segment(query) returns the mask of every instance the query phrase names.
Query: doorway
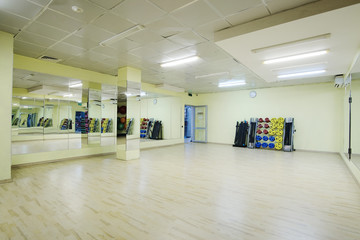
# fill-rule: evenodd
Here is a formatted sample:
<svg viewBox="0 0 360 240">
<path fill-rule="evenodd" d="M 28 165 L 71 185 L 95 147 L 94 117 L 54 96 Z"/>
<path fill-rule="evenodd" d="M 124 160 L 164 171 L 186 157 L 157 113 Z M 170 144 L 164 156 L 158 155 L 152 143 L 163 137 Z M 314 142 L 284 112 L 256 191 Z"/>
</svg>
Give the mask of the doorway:
<svg viewBox="0 0 360 240">
<path fill-rule="evenodd" d="M 197 106 L 185 105 L 184 111 L 184 141 L 185 143 L 190 142 L 207 142 L 207 106 Z"/>
</svg>

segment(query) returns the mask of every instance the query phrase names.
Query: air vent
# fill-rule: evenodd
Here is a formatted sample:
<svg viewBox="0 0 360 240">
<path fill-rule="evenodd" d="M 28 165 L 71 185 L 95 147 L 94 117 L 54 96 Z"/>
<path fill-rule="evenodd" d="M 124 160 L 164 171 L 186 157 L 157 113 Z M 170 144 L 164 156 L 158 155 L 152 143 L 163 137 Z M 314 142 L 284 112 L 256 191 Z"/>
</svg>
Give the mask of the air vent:
<svg viewBox="0 0 360 240">
<path fill-rule="evenodd" d="M 57 58 L 44 55 L 43 55 L 38 58 L 38 59 L 42 60 L 56 63 L 62 61 L 62 59 L 59 59 Z"/>
</svg>

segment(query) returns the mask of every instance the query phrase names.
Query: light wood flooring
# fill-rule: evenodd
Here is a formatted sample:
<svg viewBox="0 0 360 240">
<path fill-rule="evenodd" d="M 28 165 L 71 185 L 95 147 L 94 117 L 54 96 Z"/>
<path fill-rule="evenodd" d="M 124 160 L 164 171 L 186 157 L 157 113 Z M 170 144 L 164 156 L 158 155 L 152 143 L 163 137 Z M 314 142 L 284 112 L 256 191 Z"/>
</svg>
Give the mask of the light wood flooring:
<svg viewBox="0 0 360 240">
<path fill-rule="evenodd" d="M 299 152 L 292 153 L 236 148 L 226 145 L 188 143 L 188 144 L 141 151 L 141 159 L 127 162 L 116 160 L 114 155 L 86 158 L 13 169 L 13 182 L 0 185 L 0 239 L 32 239 L 36 240 L 69 239 L 198 240 L 360 240 L 360 189 L 338 154 Z"/>
</svg>

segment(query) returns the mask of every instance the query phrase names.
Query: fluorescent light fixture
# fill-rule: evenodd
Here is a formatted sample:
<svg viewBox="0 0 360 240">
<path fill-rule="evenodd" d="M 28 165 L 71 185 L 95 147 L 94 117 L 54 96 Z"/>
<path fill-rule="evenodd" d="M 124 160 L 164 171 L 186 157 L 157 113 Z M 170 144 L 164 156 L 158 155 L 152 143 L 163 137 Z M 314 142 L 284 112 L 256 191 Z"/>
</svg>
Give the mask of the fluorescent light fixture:
<svg viewBox="0 0 360 240">
<path fill-rule="evenodd" d="M 141 91 L 140 96 L 146 96 L 148 94 L 146 92 L 142 92 Z"/>
<path fill-rule="evenodd" d="M 29 99 L 29 97 L 21 97 L 21 99 Z"/>
<path fill-rule="evenodd" d="M 284 57 L 267 60 L 264 61 L 263 64 L 268 64 L 279 63 L 284 62 L 291 61 L 308 58 L 319 56 L 326 54 L 330 51 L 328 50 L 322 50 L 320 51 L 312 52 L 295 55 Z"/>
<path fill-rule="evenodd" d="M 228 72 L 217 72 L 219 73 L 214 73 L 205 75 L 195 76 L 195 79 L 204 78 L 223 75 L 227 75 L 230 73 Z"/>
<path fill-rule="evenodd" d="M 159 66 L 164 67 L 168 67 L 175 66 L 191 62 L 198 60 L 200 58 L 197 56 L 194 56 L 190 57 L 182 59 L 177 60 L 164 63 L 163 63 Z"/>
<path fill-rule="evenodd" d="M 185 92 L 185 89 L 183 88 L 178 87 L 166 84 L 160 84 L 155 86 L 158 88 L 164 89 L 166 90 L 176 92 Z"/>
<path fill-rule="evenodd" d="M 69 85 L 70 89 L 71 88 L 83 87 L 81 86 L 84 84 L 80 83 L 75 83 L 77 84 Z"/>
<path fill-rule="evenodd" d="M 130 93 L 126 93 L 128 92 L 125 93 L 126 97 L 129 97 L 134 96 Z"/>
<path fill-rule="evenodd" d="M 291 47 L 297 46 L 303 44 L 310 43 L 321 40 L 329 39 L 331 36 L 330 32 L 326 34 L 324 34 L 311 37 L 293 41 L 283 43 L 269 46 L 261 48 L 250 50 L 254 53 L 258 53 L 265 52 L 271 50 L 275 50 L 280 48 Z"/>
<path fill-rule="evenodd" d="M 136 25 L 114 36 L 99 43 L 99 45 L 103 46 L 104 47 L 116 42 L 140 31 L 144 29 L 145 27 L 141 25 Z"/>
<path fill-rule="evenodd" d="M 286 74 L 278 75 L 279 80 L 280 79 L 296 77 L 305 76 L 313 75 L 317 75 L 323 73 L 327 72 L 325 71 L 327 70 L 316 70 L 316 71 L 300 72 L 296 73 Z"/>
<path fill-rule="evenodd" d="M 78 13 L 83 13 L 84 10 L 81 8 L 75 5 L 71 7 L 72 11 Z"/>
<path fill-rule="evenodd" d="M 244 85 L 247 83 L 243 80 L 232 80 L 230 81 L 224 82 L 220 82 L 218 85 L 218 87 L 230 87 Z"/>
<path fill-rule="evenodd" d="M 72 97 L 74 95 L 72 94 L 64 94 L 63 97 Z"/>
</svg>

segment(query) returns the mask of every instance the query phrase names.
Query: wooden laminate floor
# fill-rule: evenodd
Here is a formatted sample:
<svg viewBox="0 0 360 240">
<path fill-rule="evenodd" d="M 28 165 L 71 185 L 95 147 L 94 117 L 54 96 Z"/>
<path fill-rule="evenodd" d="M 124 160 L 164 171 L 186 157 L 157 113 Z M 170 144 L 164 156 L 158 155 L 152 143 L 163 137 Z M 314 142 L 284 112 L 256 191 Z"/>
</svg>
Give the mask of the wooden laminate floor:
<svg viewBox="0 0 360 240">
<path fill-rule="evenodd" d="M 187 144 L 142 151 L 140 160 L 126 162 L 117 160 L 111 155 L 25 167 L 13 170 L 14 182 L 0 185 L 0 239 L 32 239 L 36 240 L 71 239 L 188 240 L 322 240 L 360 240 L 360 189 L 338 154 L 299 152 L 290 153 L 236 148 L 226 145 L 204 144 Z"/>
</svg>

